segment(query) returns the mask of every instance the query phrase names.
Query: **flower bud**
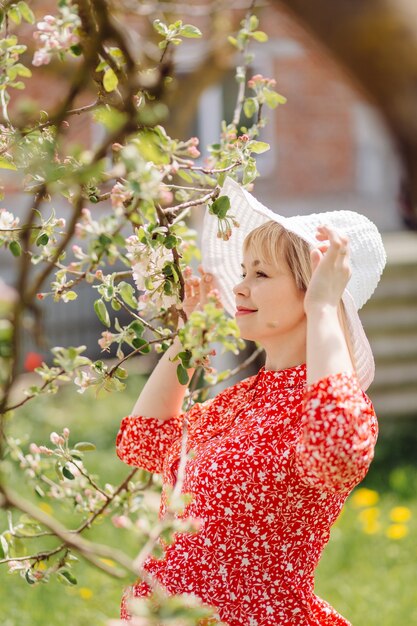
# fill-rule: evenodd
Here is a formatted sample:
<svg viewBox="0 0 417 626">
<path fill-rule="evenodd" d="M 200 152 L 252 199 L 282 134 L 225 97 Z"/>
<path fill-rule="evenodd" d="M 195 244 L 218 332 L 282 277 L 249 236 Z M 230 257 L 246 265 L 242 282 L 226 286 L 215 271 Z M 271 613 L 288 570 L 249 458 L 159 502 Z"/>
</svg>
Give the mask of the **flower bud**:
<svg viewBox="0 0 417 626">
<path fill-rule="evenodd" d="M 57 432 L 52 432 L 50 435 L 50 439 L 51 443 L 58 446 L 64 444 L 64 438 L 56 433 Z"/>
</svg>

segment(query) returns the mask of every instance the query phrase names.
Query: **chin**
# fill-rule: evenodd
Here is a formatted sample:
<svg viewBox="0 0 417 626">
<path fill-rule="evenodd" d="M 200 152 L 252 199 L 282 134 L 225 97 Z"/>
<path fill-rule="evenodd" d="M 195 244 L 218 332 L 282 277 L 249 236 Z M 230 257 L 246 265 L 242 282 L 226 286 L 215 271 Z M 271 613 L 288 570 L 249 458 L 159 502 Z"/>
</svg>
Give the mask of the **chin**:
<svg viewBox="0 0 417 626">
<path fill-rule="evenodd" d="M 240 333 L 240 338 L 250 341 L 257 341 L 255 334 L 256 333 L 251 332 L 251 329 L 247 328 L 247 329 L 241 327 L 238 321 L 237 323 Z"/>
</svg>

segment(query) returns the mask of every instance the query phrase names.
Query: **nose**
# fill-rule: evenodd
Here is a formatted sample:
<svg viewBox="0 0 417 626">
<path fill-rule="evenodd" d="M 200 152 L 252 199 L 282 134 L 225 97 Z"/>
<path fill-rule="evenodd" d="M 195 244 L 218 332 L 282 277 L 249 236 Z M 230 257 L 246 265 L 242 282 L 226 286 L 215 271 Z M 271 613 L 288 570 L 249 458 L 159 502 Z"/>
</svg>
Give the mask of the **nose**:
<svg viewBox="0 0 417 626">
<path fill-rule="evenodd" d="M 233 287 L 233 292 L 235 296 L 240 295 L 244 295 L 248 296 L 249 290 L 245 283 L 245 279 L 243 279 Z"/>
</svg>

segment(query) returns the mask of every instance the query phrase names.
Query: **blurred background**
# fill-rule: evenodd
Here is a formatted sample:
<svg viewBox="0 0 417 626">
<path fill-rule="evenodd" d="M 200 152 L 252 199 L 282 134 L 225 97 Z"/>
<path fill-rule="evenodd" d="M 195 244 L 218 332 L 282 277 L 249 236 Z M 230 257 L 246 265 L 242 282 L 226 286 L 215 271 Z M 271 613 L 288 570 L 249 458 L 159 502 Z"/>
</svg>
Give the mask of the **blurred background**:
<svg viewBox="0 0 417 626">
<path fill-rule="evenodd" d="M 254 194 L 271 209 L 285 215 L 345 209 L 361 212 L 373 220 L 381 231 L 388 255 L 388 265 L 372 299 L 360 314 L 376 358 L 376 378 L 369 391 L 380 420 L 380 436 L 373 465 L 362 487 L 354 493 L 335 529 L 319 570 L 317 591 L 357 626 L 392 626 L 417 624 L 416 562 L 417 472 L 417 237 L 405 171 L 398 146 L 376 105 L 331 55 L 276 2 L 259 6 L 260 28 L 268 33 L 269 42 L 253 47 L 255 58 L 249 75 L 258 74 L 277 79 L 277 90 L 289 100 L 269 115 L 270 120 L 261 139 L 270 143 L 271 149 L 257 159 L 261 176 L 255 184 Z M 222 119 L 232 120 L 237 88 L 234 76 L 237 59 L 233 48 L 226 43 L 227 35 L 236 30 L 248 4 L 244 2 L 217 3 L 203 0 L 189 4 L 137 2 L 133 14 L 125 13 L 131 25 L 136 23 L 137 45 L 152 35 L 151 21 L 168 9 L 175 18 L 198 25 L 203 32 L 203 40 L 179 45 L 176 57 L 176 79 L 170 94 L 168 132 L 177 138 L 199 137 L 203 164 L 206 145 L 217 140 Z M 126 392 L 98 402 L 92 395 L 80 396 L 70 388 L 55 398 L 41 398 L 26 405 L 13 429 L 19 436 L 42 444 L 51 431 L 68 425 L 78 438 L 95 440 L 99 450 L 91 459 L 92 467 L 113 479 L 125 470 L 115 456 L 113 445 L 120 418 L 129 411 L 156 359 L 148 354 L 130 365 L 132 372 Z M 58 601 L 53 585 L 28 589 L 23 581 L 1 575 L 0 602 L 6 609 L 3 626 L 104 624 L 107 617 L 116 616 L 120 584 L 91 571 L 77 586 L 60 593 Z M 97 344 L 102 328 L 93 311 L 94 291 L 81 285 L 77 301 L 66 303 L 40 302 L 48 329 L 46 345 L 36 345 L 28 329 L 24 351 L 44 354 L 51 345 L 87 345 L 90 358 L 103 357 Z M 60 98 L 63 82 L 62 65 L 55 63 L 34 69 L 34 77 L 14 105 L 23 114 L 29 97 L 39 103 L 39 108 L 50 109 Z M 101 130 L 88 116 L 72 117 L 68 134 L 68 140 L 91 146 L 99 141 Z M 2 172 L 7 208 L 17 215 L 28 205 L 13 172 Z M 11 255 L 0 253 L 0 273 L 7 284 L 14 281 Z M 123 543 L 123 531 L 109 527 L 97 530 L 99 539 Z M 37 18 L 54 11 L 55 3 L 38 1 L 34 8 Z M 193 215 L 193 225 L 199 230 L 204 209 L 197 209 Z M 262 364 L 259 360 L 243 376 L 250 376 Z M 56 212 L 65 216 L 65 207 L 57 199 Z M 33 49 L 30 26 L 21 27 L 27 29 L 27 44 Z M 104 212 L 110 208 L 101 203 L 96 210 Z M 218 360 L 218 368 L 231 364 Z M 79 106 L 90 101 L 87 94 Z"/>
</svg>

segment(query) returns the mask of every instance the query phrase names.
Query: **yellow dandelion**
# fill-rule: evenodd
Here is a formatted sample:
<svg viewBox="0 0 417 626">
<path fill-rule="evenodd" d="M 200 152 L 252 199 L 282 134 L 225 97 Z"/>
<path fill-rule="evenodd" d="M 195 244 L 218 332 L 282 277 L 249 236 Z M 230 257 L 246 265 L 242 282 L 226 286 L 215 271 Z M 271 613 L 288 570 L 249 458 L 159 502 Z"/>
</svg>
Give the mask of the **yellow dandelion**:
<svg viewBox="0 0 417 626">
<path fill-rule="evenodd" d="M 48 503 L 44 502 L 43 502 L 39 504 L 39 508 L 44 512 L 50 515 L 53 513 L 53 509 L 52 508 Z"/>
<path fill-rule="evenodd" d="M 36 563 L 35 568 L 36 569 L 41 571 L 45 571 L 47 568 L 47 567 L 44 561 L 39 561 L 41 562 Z"/>
<path fill-rule="evenodd" d="M 80 597 L 84 600 L 90 600 L 93 595 L 93 591 L 89 588 L 85 587 L 81 587 L 80 589 L 79 587 L 79 593 Z"/>
<path fill-rule="evenodd" d="M 385 533 L 388 538 L 394 540 L 399 540 L 404 538 L 408 533 L 408 529 L 406 525 L 402 524 L 392 524 L 387 528 Z"/>
<path fill-rule="evenodd" d="M 411 510 L 407 507 L 403 506 L 398 506 L 391 509 L 390 514 L 390 518 L 393 522 L 397 523 L 401 523 L 408 522 L 410 519 L 412 514 Z"/>
<path fill-rule="evenodd" d="M 375 505 L 379 500 L 379 493 L 373 490 L 366 488 L 360 488 L 355 490 L 351 498 L 352 505 L 356 508 L 371 507 Z"/>
<path fill-rule="evenodd" d="M 113 560 L 106 558 L 100 558 L 100 561 L 105 564 L 109 567 L 115 567 L 115 562 Z"/>
<path fill-rule="evenodd" d="M 380 514 L 380 509 L 377 507 L 372 507 L 361 510 L 358 515 L 359 520 L 364 524 L 372 523 L 376 521 Z"/>
</svg>

